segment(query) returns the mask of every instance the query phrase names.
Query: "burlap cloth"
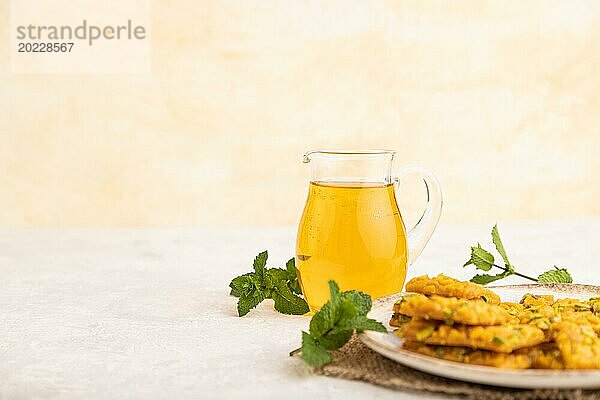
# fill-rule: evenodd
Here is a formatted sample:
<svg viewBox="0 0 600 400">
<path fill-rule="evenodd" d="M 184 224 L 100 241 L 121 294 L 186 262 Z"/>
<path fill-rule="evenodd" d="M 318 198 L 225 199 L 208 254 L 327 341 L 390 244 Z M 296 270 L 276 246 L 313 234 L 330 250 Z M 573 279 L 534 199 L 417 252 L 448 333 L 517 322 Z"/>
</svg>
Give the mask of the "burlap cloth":
<svg viewBox="0 0 600 400">
<path fill-rule="evenodd" d="M 426 391 L 445 394 L 463 398 L 480 400 L 487 399 L 493 400 L 524 399 L 544 399 L 585 400 L 600 399 L 600 390 L 578 390 L 538 389 L 534 390 L 510 389 L 463 382 L 435 376 L 409 368 L 386 358 L 371 350 L 359 340 L 355 335 L 344 347 L 334 353 L 334 360 L 329 364 L 314 371 L 318 374 L 352 380 L 358 380 L 397 390 L 411 391 Z"/>
</svg>

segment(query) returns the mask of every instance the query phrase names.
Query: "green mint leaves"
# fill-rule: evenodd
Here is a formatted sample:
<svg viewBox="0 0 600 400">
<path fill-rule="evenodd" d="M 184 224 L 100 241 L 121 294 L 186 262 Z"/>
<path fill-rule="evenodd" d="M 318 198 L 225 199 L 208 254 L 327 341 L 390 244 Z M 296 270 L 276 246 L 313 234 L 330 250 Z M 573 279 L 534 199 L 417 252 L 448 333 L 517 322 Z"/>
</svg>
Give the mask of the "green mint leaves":
<svg viewBox="0 0 600 400">
<path fill-rule="evenodd" d="M 479 274 L 473 277 L 471 281 L 478 284 L 485 285 L 504 278 L 515 273 L 514 268 L 509 260 L 498 232 L 497 225 L 495 225 L 491 231 L 492 241 L 504 262 L 504 267 L 500 267 L 494 264 L 495 260 L 493 255 L 489 252 L 482 248 L 480 244 L 478 243 L 477 247 L 471 247 L 471 258 L 462 266 L 475 265 L 476 268 L 485 271 L 489 271 L 494 265 L 505 270 L 497 275 L 483 274 Z"/>
<path fill-rule="evenodd" d="M 486 285 L 490 283 L 504 278 L 511 275 L 511 273 L 507 271 L 494 275 L 484 274 L 478 274 L 473 277 L 470 281 L 481 285 Z"/>
<path fill-rule="evenodd" d="M 498 252 L 501 256 L 504 262 L 506 267 L 510 269 L 512 271 L 514 271 L 514 269 L 509 261 L 505 250 L 502 242 L 499 235 L 497 224 L 492 228 L 491 234 L 492 238 L 492 242 L 493 242 Z"/>
<path fill-rule="evenodd" d="M 541 283 L 572 283 L 572 278 L 568 271 L 564 268 L 559 268 L 554 265 L 554 269 L 545 272 L 538 276 L 537 282 Z"/>
<path fill-rule="evenodd" d="M 273 299 L 274 303 L 274 308 L 279 312 L 286 314 L 301 315 L 308 312 L 309 308 L 306 302 L 302 297 L 298 296 L 301 292 L 300 286 L 297 277 L 294 259 L 290 259 L 286 264 L 286 269 L 276 268 L 266 269 L 266 264 L 269 252 L 265 251 L 258 254 L 255 258 L 253 264 L 254 272 L 247 273 L 234 278 L 229 285 L 231 289 L 230 294 L 239 298 L 237 305 L 238 314 L 240 317 L 245 315 L 259 304 L 266 299 Z"/>
<path fill-rule="evenodd" d="M 471 254 L 470 258 L 463 266 L 473 265 L 478 269 L 484 271 L 490 271 L 493 266 L 503 270 L 501 273 L 495 275 L 487 274 L 479 274 L 474 276 L 470 281 L 483 285 L 499 280 L 511 275 L 516 275 L 535 282 L 542 283 L 572 283 L 572 277 L 565 268 L 553 267 L 555 268 L 541 274 L 537 279 L 517 272 L 509 260 L 507 255 L 498 230 L 497 224 L 491 230 L 492 241 L 495 246 L 496 250 L 503 260 L 503 266 L 495 264 L 495 258 L 491 253 L 481 247 L 480 243 L 476 246 L 471 247 Z"/>
<path fill-rule="evenodd" d="M 471 247 L 471 258 L 462 266 L 475 265 L 476 268 L 484 271 L 489 271 L 494 265 L 494 256 L 490 253 L 481 247 L 482 246 L 478 243 L 477 247 Z"/>
<path fill-rule="evenodd" d="M 330 299 L 311 319 L 309 327 L 309 333 L 302 331 L 302 339 L 301 356 L 306 363 L 313 367 L 320 367 L 330 362 L 332 357 L 329 351 L 342 347 L 352 336 L 355 331 L 371 330 L 381 332 L 387 332 L 386 328 L 379 322 L 369 318 L 365 315 L 370 311 L 372 304 L 370 296 L 358 291 L 340 292 L 338 285 L 333 281 L 329 281 Z"/>
</svg>

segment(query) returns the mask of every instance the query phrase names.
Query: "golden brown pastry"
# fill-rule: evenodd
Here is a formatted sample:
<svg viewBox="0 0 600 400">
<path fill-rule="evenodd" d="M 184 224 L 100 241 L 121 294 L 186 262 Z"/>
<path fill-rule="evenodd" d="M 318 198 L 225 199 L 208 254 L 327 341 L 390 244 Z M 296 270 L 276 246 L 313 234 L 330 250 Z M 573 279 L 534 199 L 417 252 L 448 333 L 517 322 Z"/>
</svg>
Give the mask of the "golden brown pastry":
<svg viewBox="0 0 600 400">
<path fill-rule="evenodd" d="M 480 299 L 492 304 L 496 304 L 500 303 L 500 299 L 496 294 L 480 285 L 470 282 L 462 282 L 453 278 L 441 274 L 433 278 L 426 276 L 422 276 L 411 279 L 406 285 L 406 291 L 410 292 L 421 293 L 427 295 L 437 295 L 447 297 L 454 297 L 468 299 Z"/>
<path fill-rule="evenodd" d="M 463 325 L 456 325 L 452 326 L 435 321 L 429 321 L 417 318 L 413 319 L 399 328 L 395 333 L 400 337 L 408 341 L 413 341 L 436 345 L 459 346 L 488 350 L 505 353 L 509 353 L 517 349 L 537 345 L 547 340 L 542 330 L 534 326 L 528 325 L 471 326 Z"/>
<path fill-rule="evenodd" d="M 461 299 L 454 297 L 444 297 L 433 295 L 428 297 L 422 294 L 408 294 L 395 303 L 394 308 L 394 312 L 412 317 L 457 323 L 468 325 L 498 325 L 507 323 L 512 319 L 510 314 L 504 309 L 494 304 L 487 303 L 482 300 L 471 300 Z"/>
</svg>

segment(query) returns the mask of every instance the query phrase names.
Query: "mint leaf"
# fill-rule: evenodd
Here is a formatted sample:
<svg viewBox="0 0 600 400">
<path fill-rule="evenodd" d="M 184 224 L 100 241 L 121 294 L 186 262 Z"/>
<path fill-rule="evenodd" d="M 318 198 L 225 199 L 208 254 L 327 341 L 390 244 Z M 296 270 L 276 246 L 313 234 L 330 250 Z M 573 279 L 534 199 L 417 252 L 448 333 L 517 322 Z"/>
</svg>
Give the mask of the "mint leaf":
<svg viewBox="0 0 600 400">
<path fill-rule="evenodd" d="M 309 311 L 309 307 L 305 300 L 296 295 L 290 290 L 285 281 L 280 281 L 275 287 L 274 292 L 272 292 L 271 296 L 274 301 L 274 309 L 284 314 L 297 315 L 303 315 Z"/>
<path fill-rule="evenodd" d="M 347 320 L 341 322 L 334 327 L 331 332 L 335 333 L 350 330 L 350 331 L 357 330 L 357 331 L 370 330 L 381 332 L 388 332 L 384 325 L 377 321 L 362 315 L 355 315 L 355 316 Z"/>
<path fill-rule="evenodd" d="M 505 266 L 507 268 L 513 273 L 514 269 L 508 258 L 502 242 L 500 238 L 499 232 L 496 224 L 492 229 L 491 236 L 492 234 L 492 241 L 494 244 L 498 252 L 504 260 Z"/>
<path fill-rule="evenodd" d="M 352 324 L 357 331 L 369 330 L 379 332 L 385 333 L 388 331 L 385 327 L 381 322 L 368 318 L 364 316 L 356 316 L 352 322 Z"/>
<path fill-rule="evenodd" d="M 229 285 L 231 289 L 230 295 L 232 295 L 236 297 L 240 297 L 245 294 L 254 289 L 254 286 L 250 277 L 254 273 L 248 273 L 237 277 L 233 279 Z"/>
<path fill-rule="evenodd" d="M 265 268 L 266 262 L 268 258 L 268 253 L 267 251 L 263 251 L 256 256 L 253 263 L 253 267 L 257 277 L 261 282 L 264 278 Z"/>
<path fill-rule="evenodd" d="M 573 281 L 571 276 L 568 271 L 564 268 L 559 268 L 554 265 L 554 269 L 549 270 L 543 273 L 538 277 L 537 281 L 540 283 L 572 283 Z"/>
<path fill-rule="evenodd" d="M 329 352 L 318 343 L 312 336 L 307 333 L 303 331 L 302 334 L 302 340 L 301 355 L 304 361 L 310 366 L 315 368 L 320 367 L 332 361 L 332 357 Z"/>
<path fill-rule="evenodd" d="M 333 328 L 335 321 L 335 316 L 330 302 L 328 301 L 311 319 L 309 326 L 309 331 L 312 337 L 319 337 L 323 336 L 326 332 Z"/>
<path fill-rule="evenodd" d="M 318 342 L 327 349 L 331 350 L 339 348 L 349 340 L 353 333 L 355 328 L 352 324 L 353 319 L 357 314 L 357 307 L 352 302 L 347 299 L 340 298 L 337 307 L 333 308 L 333 312 L 329 315 L 333 315 L 334 321 L 333 326 L 321 335 Z"/>
<path fill-rule="evenodd" d="M 472 264 L 478 269 L 485 271 L 489 271 L 494 264 L 494 256 L 490 253 L 482 248 L 480 244 L 478 244 L 477 247 L 471 247 L 471 256 L 470 260 L 465 263 L 462 267 Z"/>
<path fill-rule="evenodd" d="M 292 258 L 286 262 L 286 267 L 288 283 L 291 290 L 295 293 L 300 295 L 302 292 L 300 284 L 299 285 L 298 274 L 295 265 L 295 260 L 296 259 Z"/>
<path fill-rule="evenodd" d="M 266 290 L 267 298 L 271 298 L 272 294 L 276 287 L 276 286 L 281 284 L 282 281 L 285 284 L 287 277 L 287 272 L 284 270 L 276 268 L 272 268 L 274 269 L 269 269 L 265 270 L 264 274 L 264 278 L 263 285 Z"/>
<path fill-rule="evenodd" d="M 480 274 L 474 276 L 470 281 L 481 285 L 486 285 L 490 283 L 504 278 L 513 274 L 512 273 L 511 271 L 505 271 L 501 273 L 496 275 Z"/>
<path fill-rule="evenodd" d="M 249 294 L 240 297 L 237 304 L 238 316 L 242 317 L 247 314 L 250 310 L 254 308 L 259 304 L 265 299 L 264 294 L 258 290 L 257 290 Z"/>
<path fill-rule="evenodd" d="M 372 305 L 371 297 L 368 295 L 359 291 L 353 290 L 347 291 L 342 293 L 342 298 L 347 299 L 356 305 L 358 314 L 366 316 L 371 309 Z"/>
<path fill-rule="evenodd" d="M 331 280 L 327 282 L 329 287 L 330 293 L 330 298 L 329 302 L 334 306 L 335 306 L 339 303 L 340 299 L 340 291 L 339 287 L 335 281 Z"/>
<path fill-rule="evenodd" d="M 347 329 L 343 330 L 335 329 L 326 335 L 319 338 L 319 342 L 325 349 L 329 350 L 333 350 L 337 349 L 341 347 L 350 340 L 354 332 L 352 329 Z"/>
</svg>

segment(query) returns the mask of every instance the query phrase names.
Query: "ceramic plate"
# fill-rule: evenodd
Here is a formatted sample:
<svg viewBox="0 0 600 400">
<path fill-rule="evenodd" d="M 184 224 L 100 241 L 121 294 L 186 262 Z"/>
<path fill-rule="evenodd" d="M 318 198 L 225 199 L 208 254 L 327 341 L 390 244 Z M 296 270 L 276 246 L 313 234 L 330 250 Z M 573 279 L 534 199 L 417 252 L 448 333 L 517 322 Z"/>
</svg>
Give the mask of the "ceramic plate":
<svg viewBox="0 0 600 400">
<path fill-rule="evenodd" d="M 600 388 L 600 370 L 513 370 L 482 366 L 470 365 L 435 358 L 407 351 L 401 348 L 402 340 L 392 333 L 386 334 L 368 331 L 360 335 L 361 340 L 368 346 L 375 351 L 406 366 L 432 374 L 448 378 L 483 384 L 517 388 Z M 551 294 L 558 298 L 574 298 L 583 300 L 600 295 L 600 286 L 570 284 L 528 284 L 524 285 L 499 286 L 490 288 L 501 297 L 502 301 L 518 302 L 525 293 L 539 294 Z M 382 322 L 388 329 L 393 330 L 388 323 L 392 314 L 393 304 L 403 295 L 399 293 L 376 300 L 370 313 L 370 317 Z"/>
</svg>

